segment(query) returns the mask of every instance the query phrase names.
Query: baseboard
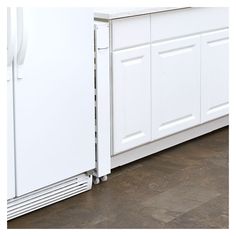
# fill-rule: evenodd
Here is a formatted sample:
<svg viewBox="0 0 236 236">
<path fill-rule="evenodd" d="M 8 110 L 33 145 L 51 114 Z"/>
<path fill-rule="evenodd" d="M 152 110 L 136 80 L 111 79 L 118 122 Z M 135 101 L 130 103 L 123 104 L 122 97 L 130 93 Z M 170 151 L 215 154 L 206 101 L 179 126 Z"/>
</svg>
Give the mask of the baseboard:
<svg viewBox="0 0 236 236">
<path fill-rule="evenodd" d="M 222 117 L 206 123 L 188 129 L 172 135 L 144 145 L 138 147 L 119 154 L 112 156 L 111 161 L 111 168 L 115 168 L 129 163 L 157 152 L 161 151 L 168 148 L 184 142 L 200 136 L 218 129 L 228 125 L 229 123 L 229 119 L 228 115 L 223 117 Z"/>
<path fill-rule="evenodd" d="M 7 219 L 9 220 L 20 216 L 36 210 L 65 199 L 81 193 L 91 189 L 92 185 L 92 177 L 85 174 L 82 174 L 57 183 L 25 195 L 8 200 L 7 207 Z"/>
</svg>

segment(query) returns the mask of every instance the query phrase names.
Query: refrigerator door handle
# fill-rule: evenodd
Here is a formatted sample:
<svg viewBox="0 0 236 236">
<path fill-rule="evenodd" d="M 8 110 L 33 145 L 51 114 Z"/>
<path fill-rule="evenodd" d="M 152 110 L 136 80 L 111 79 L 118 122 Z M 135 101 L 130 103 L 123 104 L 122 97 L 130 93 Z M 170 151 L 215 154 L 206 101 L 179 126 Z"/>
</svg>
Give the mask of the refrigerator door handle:
<svg viewBox="0 0 236 236">
<path fill-rule="evenodd" d="M 14 33 L 12 27 L 12 20 L 11 9 L 9 8 L 7 8 L 7 65 L 9 68 L 12 64 L 14 55 Z"/>
<path fill-rule="evenodd" d="M 24 15 L 23 8 L 21 7 L 19 8 L 17 8 L 17 66 L 18 64 L 17 78 L 19 79 L 23 78 L 22 73 L 22 66 L 23 66 L 26 54 L 27 46 L 27 32 L 26 25 L 24 19 Z"/>
<path fill-rule="evenodd" d="M 7 81 L 11 81 L 12 79 L 12 70 L 13 62 L 15 54 L 15 41 L 16 37 L 15 32 L 15 25 L 16 21 L 14 8 L 12 8 L 8 7 L 7 10 L 7 73 L 8 73 L 7 77 Z"/>
</svg>

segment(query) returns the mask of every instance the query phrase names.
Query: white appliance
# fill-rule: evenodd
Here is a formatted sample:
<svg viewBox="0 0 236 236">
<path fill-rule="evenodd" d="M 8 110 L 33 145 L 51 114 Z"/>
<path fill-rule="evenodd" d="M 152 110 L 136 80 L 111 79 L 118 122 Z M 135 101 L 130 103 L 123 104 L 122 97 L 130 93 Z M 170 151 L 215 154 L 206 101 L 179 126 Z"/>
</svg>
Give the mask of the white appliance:
<svg viewBox="0 0 236 236">
<path fill-rule="evenodd" d="M 93 13 L 91 9 L 67 8 L 8 8 L 8 15 L 8 122 L 8 219 L 10 219 L 54 202 L 90 189 L 92 182 L 91 170 L 95 168 L 95 164 L 94 77 L 93 65 L 94 55 L 94 32 Z"/>
</svg>

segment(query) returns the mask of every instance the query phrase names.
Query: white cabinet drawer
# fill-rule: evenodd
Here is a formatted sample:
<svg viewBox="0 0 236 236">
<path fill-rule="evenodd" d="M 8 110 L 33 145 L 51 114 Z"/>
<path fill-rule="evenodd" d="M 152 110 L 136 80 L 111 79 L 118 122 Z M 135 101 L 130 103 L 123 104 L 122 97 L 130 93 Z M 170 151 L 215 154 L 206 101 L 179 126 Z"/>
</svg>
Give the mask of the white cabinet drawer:
<svg viewBox="0 0 236 236">
<path fill-rule="evenodd" d="M 112 22 L 112 44 L 113 50 L 115 50 L 125 48 L 132 47 L 148 43 L 150 43 L 150 15 L 141 15 L 143 16 L 138 16 L 125 18 L 114 20 Z"/>
<path fill-rule="evenodd" d="M 186 35 L 195 34 L 215 29 L 220 29 L 228 27 L 228 8 L 189 8 L 185 9 L 160 13 L 151 14 L 151 40 L 154 41 L 173 38 L 182 36 Z"/>
</svg>

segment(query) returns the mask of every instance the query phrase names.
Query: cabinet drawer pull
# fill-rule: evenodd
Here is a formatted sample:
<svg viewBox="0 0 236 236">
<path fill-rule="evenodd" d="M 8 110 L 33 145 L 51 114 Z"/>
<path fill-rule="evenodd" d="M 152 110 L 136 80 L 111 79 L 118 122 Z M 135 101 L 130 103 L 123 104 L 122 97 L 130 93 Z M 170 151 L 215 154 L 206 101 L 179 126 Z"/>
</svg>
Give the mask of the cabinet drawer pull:
<svg viewBox="0 0 236 236">
<path fill-rule="evenodd" d="M 103 47 L 97 49 L 99 50 L 105 50 L 109 48 L 108 46 L 107 47 Z"/>
</svg>

